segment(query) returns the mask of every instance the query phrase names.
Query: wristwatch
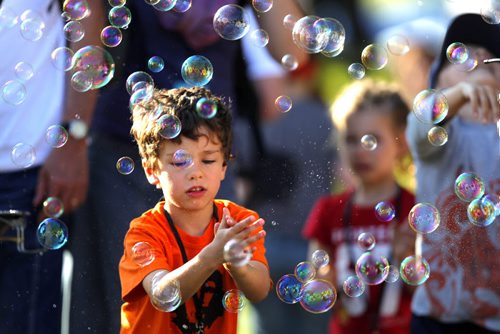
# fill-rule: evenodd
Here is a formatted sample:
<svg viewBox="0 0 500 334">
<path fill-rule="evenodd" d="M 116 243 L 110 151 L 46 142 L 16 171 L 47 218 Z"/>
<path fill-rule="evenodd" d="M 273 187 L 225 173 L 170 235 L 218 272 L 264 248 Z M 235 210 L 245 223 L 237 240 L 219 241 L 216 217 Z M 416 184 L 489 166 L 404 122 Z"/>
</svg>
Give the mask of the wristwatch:
<svg viewBox="0 0 500 334">
<path fill-rule="evenodd" d="M 60 126 L 64 127 L 71 137 L 78 140 L 86 138 L 88 132 L 88 128 L 87 124 L 83 121 L 78 119 L 75 119 L 68 122 L 63 122 Z"/>
</svg>

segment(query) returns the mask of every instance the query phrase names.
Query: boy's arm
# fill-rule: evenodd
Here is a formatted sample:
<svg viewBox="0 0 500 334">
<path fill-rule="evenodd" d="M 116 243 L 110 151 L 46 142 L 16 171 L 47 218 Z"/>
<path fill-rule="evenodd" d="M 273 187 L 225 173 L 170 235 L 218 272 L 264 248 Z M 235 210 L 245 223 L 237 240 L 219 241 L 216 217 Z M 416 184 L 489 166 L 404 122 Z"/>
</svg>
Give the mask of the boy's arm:
<svg viewBox="0 0 500 334">
<path fill-rule="evenodd" d="M 239 290 L 241 290 L 248 299 L 253 302 L 259 302 L 267 297 L 271 284 L 269 271 L 266 265 L 258 261 L 250 261 L 247 265 L 239 267 L 233 266 L 229 263 L 225 263 L 224 265 L 234 280 Z"/>
</svg>

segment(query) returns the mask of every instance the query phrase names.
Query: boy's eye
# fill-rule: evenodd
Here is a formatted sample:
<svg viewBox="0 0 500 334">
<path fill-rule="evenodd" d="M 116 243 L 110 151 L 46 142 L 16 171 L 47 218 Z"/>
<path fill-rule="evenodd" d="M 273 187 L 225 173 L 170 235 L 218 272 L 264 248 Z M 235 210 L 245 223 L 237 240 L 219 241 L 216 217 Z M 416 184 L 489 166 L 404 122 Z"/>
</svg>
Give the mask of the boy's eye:
<svg viewBox="0 0 500 334">
<path fill-rule="evenodd" d="M 202 160 L 203 163 L 207 164 L 211 164 L 216 162 L 216 160 Z"/>
</svg>

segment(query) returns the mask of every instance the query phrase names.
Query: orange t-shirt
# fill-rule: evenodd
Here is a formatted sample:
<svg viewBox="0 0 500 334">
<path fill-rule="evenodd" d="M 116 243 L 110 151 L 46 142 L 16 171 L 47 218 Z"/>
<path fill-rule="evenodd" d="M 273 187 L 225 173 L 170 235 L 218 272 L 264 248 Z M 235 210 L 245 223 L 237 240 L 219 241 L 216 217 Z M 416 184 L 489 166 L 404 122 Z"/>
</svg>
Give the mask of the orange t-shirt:
<svg viewBox="0 0 500 334">
<path fill-rule="evenodd" d="M 132 221 L 124 241 L 124 252 L 119 265 L 119 271 L 124 302 L 121 313 L 121 333 L 150 334 L 163 333 L 189 333 L 194 332 L 196 321 L 194 299 L 190 298 L 173 312 L 162 312 L 153 307 L 149 298 L 142 286 L 143 279 L 151 272 L 161 269 L 172 271 L 184 264 L 180 250 L 164 214 L 164 202 L 159 202 L 155 207 Z M 237 314 L 225 311 L 222 304 L 223 295 L 227 290 L 236 289 L 236 285 L 227 271 L 221 265 L 207 280 L 197 293 L 201 301 L 206 334 L 224 334 L 236 333 L 237 323 Z M 188 258 L 191 259 L 213 240 L 215 219 L 211 220 L 202 236 L 192 236 L 177 227 Z M 226 205 L 235 221 L 239 221 L 251 215 L 258 217 L 257 213 L 237 205 L 229 201 L 214 200 L 218 213 L 218 217 L 222 217 L 222 209 Z M 152 256 L 138 262 L 137 256 L 133 256 L 132 248 L 139 242 L 146 243 L 140 245 L 150 247 Z M 253 244 L 257 248 L 252 259 L 268 265 L 265 255 L 264 239 Z"/>
</svg>

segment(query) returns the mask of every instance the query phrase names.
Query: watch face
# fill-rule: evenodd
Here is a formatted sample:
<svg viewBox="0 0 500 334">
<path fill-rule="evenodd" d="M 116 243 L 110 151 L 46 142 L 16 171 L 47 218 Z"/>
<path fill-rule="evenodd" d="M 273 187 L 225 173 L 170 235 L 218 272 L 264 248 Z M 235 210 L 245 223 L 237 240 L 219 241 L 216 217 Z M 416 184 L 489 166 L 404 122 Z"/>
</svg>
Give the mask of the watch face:
<svg viewBox="0 0 500 334">
<path fill-rule="evenodd" d="M 70 134 L 73 138 L 78 139 L 82 139 L 86 137 L 88 132 L 88 128 L 84 121 L 78 120 L 74 120 L 70 122 L 69 131 Z"/>
</svg>

